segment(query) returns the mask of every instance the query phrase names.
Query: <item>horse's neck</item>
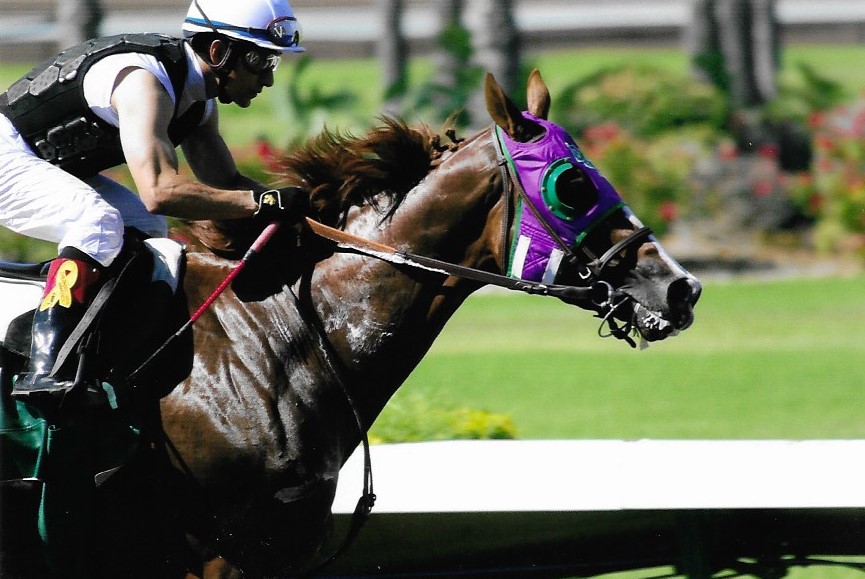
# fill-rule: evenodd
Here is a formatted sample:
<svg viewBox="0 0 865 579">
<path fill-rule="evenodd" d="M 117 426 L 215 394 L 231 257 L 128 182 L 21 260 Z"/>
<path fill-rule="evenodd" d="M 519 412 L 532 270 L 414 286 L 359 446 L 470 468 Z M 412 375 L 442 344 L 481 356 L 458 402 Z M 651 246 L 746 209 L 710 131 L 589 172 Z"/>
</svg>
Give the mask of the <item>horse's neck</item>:
<svg viewBox="0 0 865 579">
<path fill-rule="evenodd" d="M 284 267 L 268 267 L 264 253 L 254 261 L 196 326 L 198 356 L 195 381 L 213 381 L 210 376 L 227 366 L 244 368 L 271 392 L 261 396 L 307 396 L 297 393 L 329 388 L 338 379 L 351 394 L 365 419 L 371 422 L 425 354 L 449 317 L 478 285 L 430 271 L 415 270 L 369 256 L 339 252 L 315 264 L 296 281 L 282 271 L 289 268 L 287 255 Z M 501 191 L 494 187 L 495 161 L 490 139 L 474 139 L 452 154 L 403 200 L 392 216 L 386 219 L 370 205 L 352 211 L 346 229 L 353 234 L 402 250 L 468 266 L 489 269 L 501 239 L 489 239 L 491 231 L 501 236 L 500 220 L 495 208 Z M 192 258 L 186 283 L 192 306 L 197 307 L 236 263 L 204 253 Z M 203 351 L 212 335 L 215 348 L 230 348 L 213 362 L 214 352 Z M 267 248 L 268 253 L 278 250 L 280 243 L 275 237 Z M 294 376 L 300 369 L 308 372 L 306 377 Z"/>
<path fill-rule="evenodd" d="M 353 387 L 363 389 L 365 415 L 376 415 L 421 359 L 452 314 L 478 285 L 438 273 L 398 266 L 379 259 L 351 254 L 337 254 L 319 264 L 315 269 L 310 287 L 316 313 L 352 379 Z M 489 247 L 498 241 L 488 239 L 490 212 L 499 200 L 498 193 L 492 189 L 490 176 L 495 170 L 490 158 L 489 143 L 482 140 L 468 145 L 445 162 L 407 196 L 390 219 L 382 223 L 382 215 L 367 207 L 356 211 L 351 217 L 347 228 L 351 233 L 398 249 L 471 267 L 490 267 L 491 253 Z M 497 234 L 501 227 L 492 227 Z"/>
</svg>

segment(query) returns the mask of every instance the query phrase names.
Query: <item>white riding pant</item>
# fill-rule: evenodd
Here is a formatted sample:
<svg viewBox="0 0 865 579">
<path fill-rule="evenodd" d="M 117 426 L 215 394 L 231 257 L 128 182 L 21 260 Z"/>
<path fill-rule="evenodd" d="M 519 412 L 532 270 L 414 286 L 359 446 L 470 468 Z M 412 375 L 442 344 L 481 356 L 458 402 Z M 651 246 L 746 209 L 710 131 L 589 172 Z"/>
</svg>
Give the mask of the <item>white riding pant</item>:
<svg viewBox="0 0 865 579">
<path fill-rule="evenodd" d="M 153 237 L 166 237 L 168 226 L 164 217 L 149 213 L 137 194 L 120 184 L 101 175 L 82 180 L 37 157 L 9 120 L 0 114 L 0 225 L 20 234 L 58 244 L 58 252 L 67 247 L 78 249 L 105 266 L 110 265 L 122 248 L 124 226 L 134 227 Z"/>
</svg>

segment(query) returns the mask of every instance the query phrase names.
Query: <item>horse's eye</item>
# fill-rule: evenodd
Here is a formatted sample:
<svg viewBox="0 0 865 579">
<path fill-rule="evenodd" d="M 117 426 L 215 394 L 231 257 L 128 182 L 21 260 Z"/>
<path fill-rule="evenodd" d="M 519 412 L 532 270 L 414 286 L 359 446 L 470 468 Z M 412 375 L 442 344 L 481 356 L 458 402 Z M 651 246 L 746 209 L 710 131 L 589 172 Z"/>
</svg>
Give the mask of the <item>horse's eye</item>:
<svg viewBox="0 0 865 579">
<path fill-rule="evenodd" d="M 563 172 L 558 178 L 555 185 L 557 197 L 562 204 L 570 209 L 576 215 L 583 215 L 589 212 L 598 202 L 598 192 L 591 180 L 582 170 L 571 166 Z"/>
</svg>

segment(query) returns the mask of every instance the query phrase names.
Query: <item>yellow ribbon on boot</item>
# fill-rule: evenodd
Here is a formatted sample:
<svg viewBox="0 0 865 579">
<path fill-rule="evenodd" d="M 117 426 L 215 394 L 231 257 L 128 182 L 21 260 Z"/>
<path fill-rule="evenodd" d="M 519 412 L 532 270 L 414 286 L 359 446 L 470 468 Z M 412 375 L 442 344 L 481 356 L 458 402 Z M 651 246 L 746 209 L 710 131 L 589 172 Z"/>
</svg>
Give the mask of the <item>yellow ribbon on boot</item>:
<svg viewBox="0 0 865 579">
<path fill-rule="evenodd" d="M 69 308 L 72 304 L 72 295 L 71 290 L 78 279 L 79 272 L 77 263 L 71 260 L 65 260 L 58 268 L 55 275 L 53 287 L 45 296 L 40 305 L 39 310 L 43 311 L 58 304 L 62 307 Z"/>
</svg>

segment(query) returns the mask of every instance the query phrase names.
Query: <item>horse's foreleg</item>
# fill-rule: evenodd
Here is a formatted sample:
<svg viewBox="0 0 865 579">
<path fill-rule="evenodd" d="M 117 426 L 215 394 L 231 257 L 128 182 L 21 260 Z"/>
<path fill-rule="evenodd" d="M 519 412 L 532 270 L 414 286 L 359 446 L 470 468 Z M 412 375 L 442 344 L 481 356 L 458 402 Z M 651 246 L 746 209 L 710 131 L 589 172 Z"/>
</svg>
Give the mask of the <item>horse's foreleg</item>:
<svg viewBox="0 0 865 579">
<path fill-rule="evenodd" d="M 218 555 L 211 549 L 196 538 L 187 534 L 187 540 L 189 545 L 193 550 L 200 562 L 200 568 L 194 571 L 189 571 L 184 579 L 241 579 L 245 576 L 243 572 Z"/>
<path fill-rule="evenodd" d="M 203 563 L 202 567 L 202 571 L 200 575 L 189 572 L 184 579 L 242 579 L 245 574 L 220 557 L 216 557 Z"/>
</svg>

